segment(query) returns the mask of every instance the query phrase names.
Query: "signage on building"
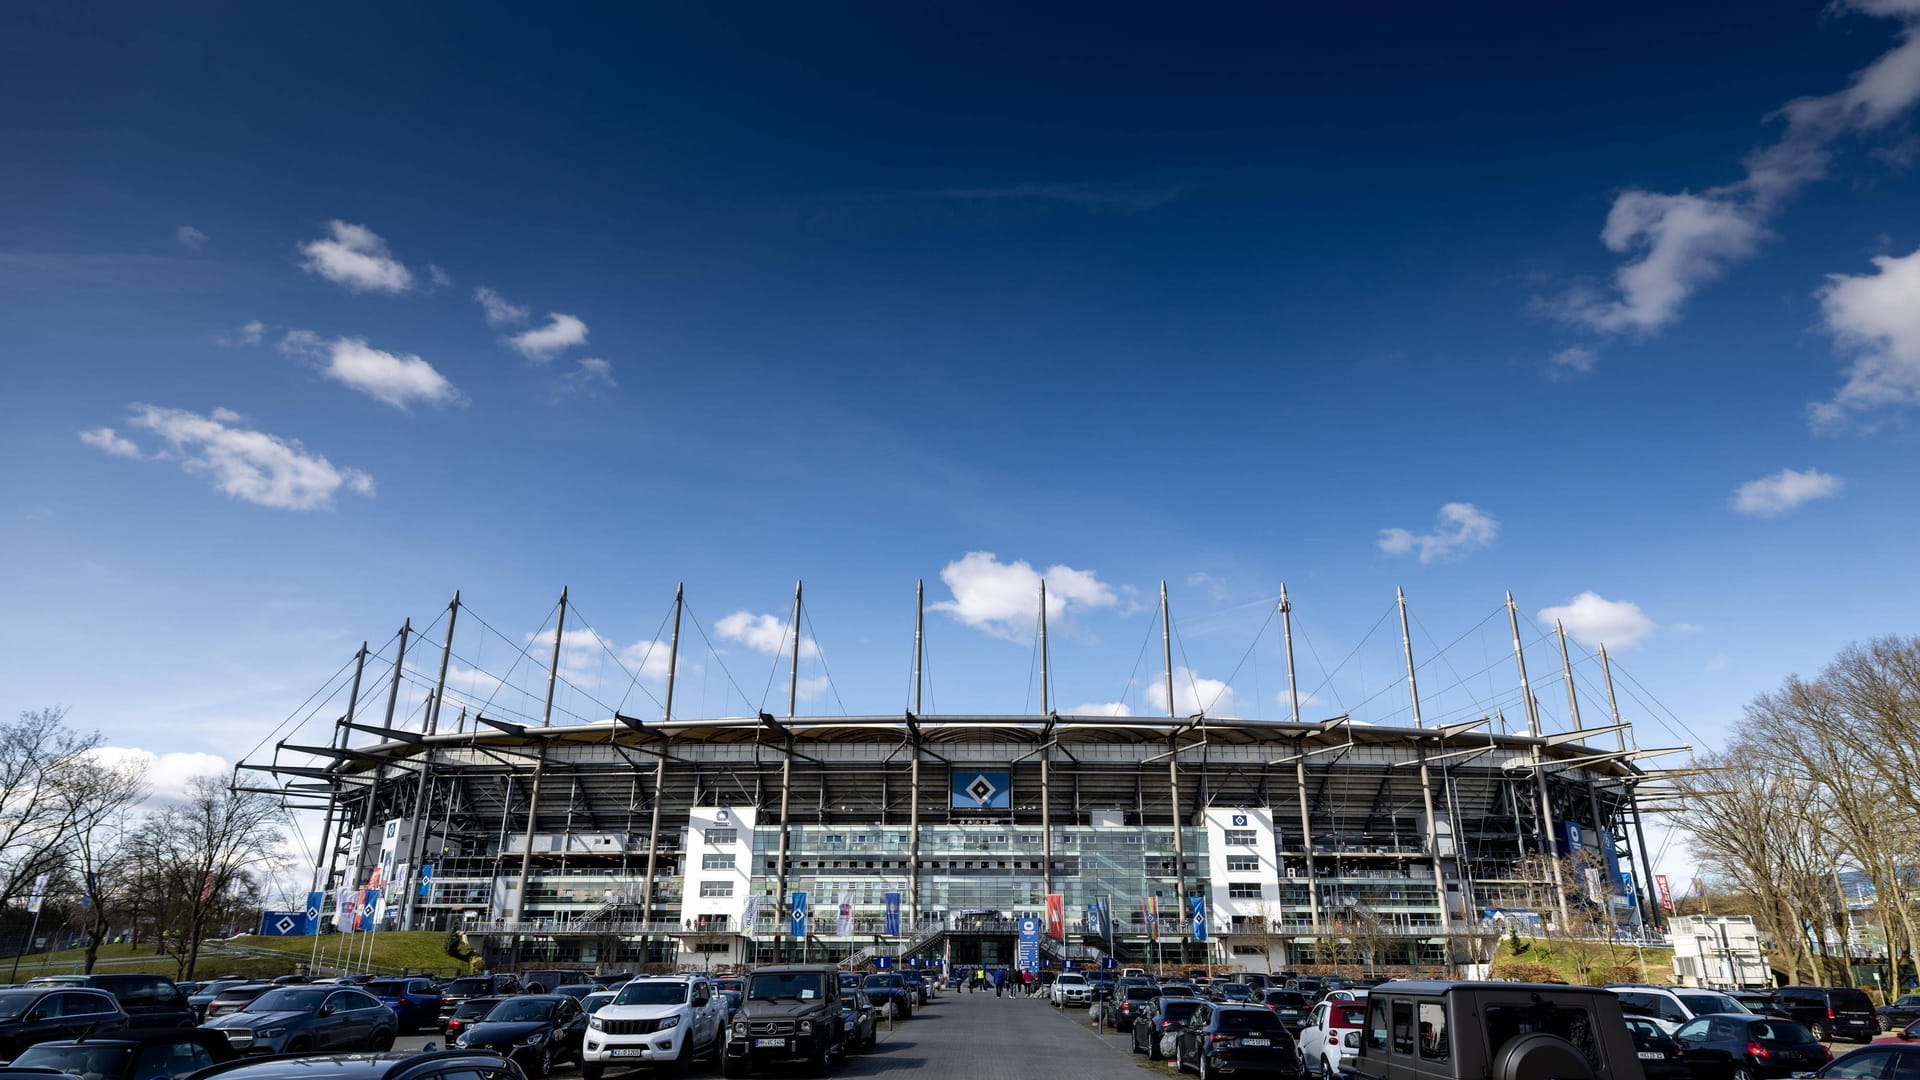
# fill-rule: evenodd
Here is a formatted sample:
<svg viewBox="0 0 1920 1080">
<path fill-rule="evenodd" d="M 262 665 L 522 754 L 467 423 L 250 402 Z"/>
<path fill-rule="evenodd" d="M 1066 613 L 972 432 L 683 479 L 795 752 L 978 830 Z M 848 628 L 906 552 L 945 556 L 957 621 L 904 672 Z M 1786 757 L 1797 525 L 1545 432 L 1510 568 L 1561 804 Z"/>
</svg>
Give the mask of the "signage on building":
<svg viewBox="0 0 1920 1080">
<path fill-rule="evenodd" d="M 1006 771 L 989 771 L 967 770 L 952 774 L 950 808 L 963 810 L 1010 809 L 1010 773 Z"/>
<path fill-rule="evenodd" d="M 885 912 L 884 934 L 888 936 L 899 936 L 901 932 L 901 894 L 897 892 L 886 892 L 883 897 Z"/>
<path fill-rule="evenodd" d="M 1040 920 L 1036 917 L 1030 915 L 1019 918 L 1019 937 L 1016 966 L 1023 971 L 1037 971 L 1039 967 L 1039 941 L 1041 929 Z"/>
<path fill-rule="evenodd" d="M 1201 896 L 1189 897 L 1191 906 L 1190 921 L 1194 941 L 1203 942 L 1208 941 L 1207 930 L 1207 918 L 1205 908 L 1205 898 Z"/>
<path fill-rule="evenodd" d="M 789 916 L 791 924 L 791 931 L 795 937 L 805 936 L 808 913 L 808 894 L 804 892 L 793 892 L 790 897 Z"/>
</svg>

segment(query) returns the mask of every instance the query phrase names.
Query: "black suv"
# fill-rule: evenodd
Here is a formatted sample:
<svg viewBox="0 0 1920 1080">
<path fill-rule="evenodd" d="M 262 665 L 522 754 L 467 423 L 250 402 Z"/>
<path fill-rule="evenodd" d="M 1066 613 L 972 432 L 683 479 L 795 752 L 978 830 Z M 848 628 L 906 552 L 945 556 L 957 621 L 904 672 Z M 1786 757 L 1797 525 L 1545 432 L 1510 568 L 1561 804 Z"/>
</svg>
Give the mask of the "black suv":
<svg viewBox="0 0 1920 1080">
<path fill-rule="evenodd" d="M 1879 1021 L 1871 1001 L 1864 992 L 1856 989 L 1828 987 L 1795 987 L 1780 988 L 1775 994 L 1776 1012 L 1803 1025 L 1821 1042 L 1845 1039 L 1861 1042 L 1869 1042 L 1879 1032 Z"/>
<path fill-rule="evenodd" d="M 1344 1073 L 1359 1080 L 1459 1080 L 1494 1077 L 1594 1080 L 1601 1077 L 1633 1077 L 1641 1074 L 1637 1048 L 1626 1026 L 1618 996 L 1601 988 L 1525 983 L 1426 981 L 1391 981 L 1370 988 L 1358 1052 L 1343 1061 Z"/>
<path fill-rule="evenodd" d="M 187 999 L 170 978 L 155 974 L 92 974 L 94 975 L 56 977 L 59 984 L 70 987 L 86 987 L 105 991 L 116 998 L 134 1026 L 149 1028 L 194 1026 L 200 1018 Z"/>
<path fill-rule="evenodd" d="M 188 1075 L 187 1080 L 309 1080 L 321 1075 L 331 1080 L 475 1080 L 526 1080 L 518 1067 L 497 1054 L 482 1051 L 452 1050 L 420 1053 L 388 1052 L 360 1055 L 320 1056 L 291 1056 L 244 1059 L 202 1069 Z"/>
<path fill-rule="evenodd" d="M 510 996 L 521 992 L 520 980 L 512 974 L 458 977 L 441 986 L 440 1014 L 442 1022 L 451 1018 L 459 1005 L 471 999 Z"/>
<path fill-rule="evenodd" d="M 56 985 L 42 986 L 0 990 L 0 1059 L 11 1060 L 28 1047 L 42 1042 L 76 1038 L 95 1031 L 105 1033 L 128 1028 L 127 1014 L 111 994 L 92 988 Z"/>
<path fill-rule="evenodd" d="M 779 1062 L 805 1061 L 814 1076 L 828 1076 L 833 1063 L 844 1059 L 847 1039 L 839 999 L 839 969 L 830 965 L 791 964 L 759 967 L 747 976 L 746 994 L 739 1014 L 730 1027 L 721 1063 L 724 1077 L 750 1076 L 754 1069 Z"/>
</svg>

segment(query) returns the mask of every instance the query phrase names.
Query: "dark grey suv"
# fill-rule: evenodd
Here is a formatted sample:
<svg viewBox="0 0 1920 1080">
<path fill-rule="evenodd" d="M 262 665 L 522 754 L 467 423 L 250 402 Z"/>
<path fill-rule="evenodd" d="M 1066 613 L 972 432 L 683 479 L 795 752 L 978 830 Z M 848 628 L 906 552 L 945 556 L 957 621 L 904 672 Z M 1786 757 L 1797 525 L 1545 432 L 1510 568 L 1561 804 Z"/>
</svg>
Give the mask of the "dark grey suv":
<svg viewBox="0 0 1920 1080">
<path fill-rule="evenodd" d="M 75 1038 L 91 1031 L 103 1033 L 125 1029 L 128 1024 L 127 1014 L 111 994 L 97 989 L 63 986 L 43 985 L 36 987 L 0 990 L 0 1059 L 10 1060 L 28 1047 L 41 1042 Z"/>
<path fill-rule="evenodd" d="M 243 1053 L 302 1053 L 316 1051 L 385 1051 L 392 1047 L 399 1028 L 396 1014 L 383 1002 L 356 988 L 318 985 L 282 987 L 262 994 L 241 1011 L 223 1015 L 202 1026 L 225 1034 L 234 1049 Z"/>
</svg>

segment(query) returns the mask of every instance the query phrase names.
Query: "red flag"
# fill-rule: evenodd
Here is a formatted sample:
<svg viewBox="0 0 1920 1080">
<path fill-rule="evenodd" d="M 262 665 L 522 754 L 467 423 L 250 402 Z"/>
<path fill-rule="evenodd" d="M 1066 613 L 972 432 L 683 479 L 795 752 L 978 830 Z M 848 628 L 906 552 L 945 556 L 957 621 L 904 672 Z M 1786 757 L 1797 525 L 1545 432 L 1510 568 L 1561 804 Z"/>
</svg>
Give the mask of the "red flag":
<svg viewBox="0 0 1920 1080">
<path fill-rule="evenodd" d="M 211 868 L 206 873 L 203 881 L 203 885 L 199 898 L 200 903 L 205 903 L 210 897 L 214 888 L 214 873 Z"/>
<path fill-rule="evenodd" d="M 1657 874 L 1654 879 L 1662 907 L 1670 914 L 1674 912 L 1674 907 L 1667 875 Z"/>
<path fill-rule="evenodd" d="M 1050 894 L 1046 896 L 1047 936 L 1058 941 L 1065 942 L 1064 911 L 1064 899 L 1062 894 Z"/>
</svg>

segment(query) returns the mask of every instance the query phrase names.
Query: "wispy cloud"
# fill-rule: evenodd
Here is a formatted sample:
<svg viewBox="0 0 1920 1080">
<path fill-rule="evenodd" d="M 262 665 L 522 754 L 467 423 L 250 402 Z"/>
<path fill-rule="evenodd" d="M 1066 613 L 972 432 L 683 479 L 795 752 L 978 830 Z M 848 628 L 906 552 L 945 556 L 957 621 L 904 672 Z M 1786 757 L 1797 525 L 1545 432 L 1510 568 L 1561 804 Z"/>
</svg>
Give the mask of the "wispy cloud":
<svg viewBox="0 0 1920 1080">
<path fill-rule="evenodd" d="M 1755 517 L 1775 517 L 1789 512 L 1808 502 L 1837 496 L 1846 483 L 1842 478 L 1813 469 L 1797 470 L 1789 468 L 1768 476 L 1744 483 L 1736 490 L 1731 505 L 1736 512 Z"/>
<path fill-rule="evenodd" d="M 611 364 L 602 358 L 579 358 L 574 369 L 554 379 L 553 400 L 557 402 L 574 396 L 597 397 L 600 390 L 617 388 L 618 384 L 611 375 Z"/>
<path fill-rule="evenodd" d="M 79 433 L 79 438 L 85 444 L 94 447 L 114 456 L 137 460 L 144 456 L 138 445 L 120 435 L 112 427 L 104 426 Z"/>
<path fill-rule="evenodd" d="M 488 325 L 497 327 L 522 323 L 529 317 L 530 312 L 527 307 L 512 303 L 492 287 L 481 286 L 475 290 L 474 299 L 482 307 L 485 319 Z"/>
<path fill-rule="evenodd" d="M 337 220 L 328 222 L 328 236 L 303 244 L 299 249 L 304 257 L 303 268 L 354 292 L 405 293 L 414 287 L 412 272 L 392 255 L 383 239 L 365 226 Z"/>
<path fill-rule="evenodd" d="M 360 469 L 336 467 L 323 456 L 306 450 L 298 440 L 277 436 L 246 426 L 245 418 L 230 410 L 217 408 L 207 415 L 135 402 L 130 408 L 129 424 L 159 436 L 164 446 L 152 455 L 125 451 L 132 443 L 105 427 L 82 435 L 83 440 L 117 456 L 176 461 L 186 472 L 210 476 L 216 489 L 233 498 L 273 508 L 308 510 L 329 508 L 340 489 L 371 498 L 375 491 L 372 477 Z"/>
<path fill-rule="evenodd" d="M 570 314 L 550 313 L 546 325 L 527 330 L 507 339 L 507 344 L 531 363 L 545 364 L 567 349 L 583 345 L 588 341 L 588 327 L 582 320 Z"/>
<path fill-rule="evenodd" d="M 1832 275 L 1818 294 L 1825 328 L 1842 350 L 1853 355 L 1844 382 L 1829 400 L 1809 405 L 1809 417 L 1816 430 L 1837 431 L 1861 415 L 1920 404 L 1920 249 L 1904 257 L 1880 256 L 1872 259 L 1876 272 L 1857 275 Z"/>
<path fill-rule="evenodd" d="M 1233 690 L 1224 681 L 1203 677 L 1183 666 L 1173 669 L 1174 714 L 1181 716 L 1189 716 L 1203 712 L 1216 716 L 1233 716 L 1238 711 L 1240 704 Z M 1156 713 L 1165 713 L 1167 709 L 1167 690 L 1164 681 L 1156 679 L 1147 684 L 1147 696 Z"/>
<path fill-rule="evenodd" d="M 280 345 L 282 351 L 317 363 L 323 376 L 403 411 L 415 403 L 443 406 L 466 404 L 464 395 L 434 366 L 417 355 L 388 352 L 371 346 L 361 338 L 343 337 L 327 341 L 311 331 L 295 329 L 287 332 Z"/>
<path fill-rule="evenodd" d="M 1597 352 L 1592 348 L 1583 346 L 1573 346 L 1558 351 L 1549 357 L 1549 376 L 1555 379 L 1567 379 L 1590 373 L 1594 368 L 1598 358 Z"/>
<path fill-rule="evenodd" d="M 1382 552 L 1397 557 L 1417 553 L 1418 561 L 1423 565 L 1460 558 L 1470 552 L 1489 547 L 1499 535 L 1499 521 L 1471 503 L 1456 502 L 1443 505 L 1440 509 L 1435 527 L 1430 533 L 1416 534 L 1404 528 L 1387 528 L 1380 531 L 1378 545 Z"/>
<path fill-rule="evenodd" d="M 182 225 L 177 228 L 175 235 L 176 242 L 184 249 L 193 252 L 197 252 L 203 249 L 208 239 L 207 234 L 192 225 Z"/>
<path fill-rule="evenodd" d="M 741 609 L 723 617 L 715 624 L 716 635 L 723 639 L 737 642 L 757 652 L 770 655 L 787 653 L 792 647 L 792 631 L 781 618 L 771 614 L 757 614 Z M 811 638 L 803 636 L 799 646 L 802 659 L 818 656 L 818 646 Z"/>
<path fill-rule="evenodd" d="M 1897 45 L 1855 75 L 1846 87 L 1827 95 L 1794 99 L 1773 114 L 1785 124 L 1778 139 L 1751 152 L 1744 161 L 1746 175 L 1737 181 L 1698 192 L 1663 193 L 1631 188 L 1616 197 L 1600 237 L 1607 250 L 1629 258 L 1615 273 L 1610 291 L 1579 287 L 1541 306 L 1573 325 L 1604 334 L 1652 334 L 1674 322 L 1694 292 L 1723 275 L 1729 266 L 1751 257 L 1768 234 L 1768 223 L 1782 203 L 1806 185 L 1826 177 L 1836 143 L 1847 136 L 1883 130 L 1920 99 L 1920 6 L 1912 0 L 1842 0 L 1837 6 L 1873 15 L 1900 18 L 1905 23 Z"/>
<path fill-rule="evenodd" d="M 248 322 L 229 332 L 213 335 L 213 343 L 225 347 L 256 346 L 262 342 L 266 329 L 265 323 L 256 320 Z"/>
</svg>

